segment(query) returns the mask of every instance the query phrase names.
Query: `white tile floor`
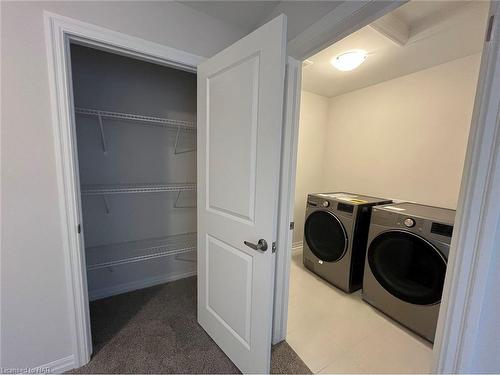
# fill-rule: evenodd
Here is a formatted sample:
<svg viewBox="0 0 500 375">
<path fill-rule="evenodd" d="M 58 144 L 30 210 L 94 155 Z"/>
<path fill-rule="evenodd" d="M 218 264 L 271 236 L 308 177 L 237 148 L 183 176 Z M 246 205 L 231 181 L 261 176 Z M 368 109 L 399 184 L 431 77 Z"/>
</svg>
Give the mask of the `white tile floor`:
<svg viewBox="0 0 500 375">
<path fill-rule="evenodd" d="M 364 302 L 359 291 L 350 295 L 342 292 L 304 268 L 302 264 L 302 251 L 296 251 L 292 258 L 287 341 L 314 373 L 429 373 L 431 364 L 432 346 L 428 342 L 411 333 Z"/>
</svg>

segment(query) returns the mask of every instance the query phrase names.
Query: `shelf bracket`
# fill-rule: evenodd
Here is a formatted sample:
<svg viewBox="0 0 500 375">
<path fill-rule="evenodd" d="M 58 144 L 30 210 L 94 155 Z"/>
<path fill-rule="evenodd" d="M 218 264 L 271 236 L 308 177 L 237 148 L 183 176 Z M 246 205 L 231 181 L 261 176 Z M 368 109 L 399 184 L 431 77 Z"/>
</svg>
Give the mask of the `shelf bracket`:
<svg viewBox="0 0 500 375">
<path fill-rule="evenodd" d="M 196 208 L 196 205 L 188 206 L 182 206 L 178 204 L 182 191 L 178 191 L 178 192 L 173 208 Z"/>
<path fill-rule="evenodd" d="M 99 127 L 101 139 L 102 146 L 104 154 L 108 153 L 107 152 L 107 147 L 104 132 L 103 121 L 101 113 L 99 112 L 97 116 L 98 116 Z"/>
<path fill-rule="evenodd" d="M 110 214 L 109 202 L 107 197 L 106 196 L 106 195 L 101 196 L 103 197 L 104 206 L 105 210 L 105 214 L 108 215 Z"/>
<path fill-rule="evenodd" d="M 177 129 L 175 142 L 174 151 L 174 155 L 182 154 L 196 151 L 196 148 L 191 149 L 179 150 L 178 149 L 178 144 L 180 136 L 180 126 L 178 126 Z"/>
</svg>

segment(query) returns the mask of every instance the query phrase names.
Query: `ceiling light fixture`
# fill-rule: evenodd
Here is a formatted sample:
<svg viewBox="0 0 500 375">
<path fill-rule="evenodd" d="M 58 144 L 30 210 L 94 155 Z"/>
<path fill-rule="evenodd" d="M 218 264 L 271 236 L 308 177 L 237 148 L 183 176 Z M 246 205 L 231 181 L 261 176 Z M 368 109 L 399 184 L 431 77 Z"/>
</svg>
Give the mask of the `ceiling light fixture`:
<svg viewBox="0 0 500 375">
<path fill-rule="evenodd" d="M 335 68 L 341 71 L 349 71 L 354 69 L 361 65 L 365 60 L 367 56 L 366 52 L 362 50 L 355 50 L 347 52 L 341 54 L 332 59 L 330 62 Z"/>
</svg>

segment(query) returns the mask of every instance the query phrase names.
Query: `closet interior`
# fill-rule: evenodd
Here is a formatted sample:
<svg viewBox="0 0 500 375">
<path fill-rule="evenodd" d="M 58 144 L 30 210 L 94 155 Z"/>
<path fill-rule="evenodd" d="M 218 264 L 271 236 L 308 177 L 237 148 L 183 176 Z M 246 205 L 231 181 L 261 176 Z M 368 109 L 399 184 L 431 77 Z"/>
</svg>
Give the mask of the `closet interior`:
<svg viewBox="0 0 500 375">
<path fill-rule="evenodd" d="M 79 172 L 83 221 L 82 232 L 84 237 L 89 299 L 94 300 L 194 275 L 196 271 L 196 74 L 75 44 L 71 44 L 72 73 Z"/>
</svg>

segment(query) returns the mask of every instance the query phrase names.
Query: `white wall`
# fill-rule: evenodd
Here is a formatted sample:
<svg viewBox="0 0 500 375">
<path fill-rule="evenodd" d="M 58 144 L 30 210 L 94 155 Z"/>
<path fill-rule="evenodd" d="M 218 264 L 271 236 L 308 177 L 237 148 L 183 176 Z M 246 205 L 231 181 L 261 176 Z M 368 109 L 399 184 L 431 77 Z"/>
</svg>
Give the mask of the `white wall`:
<svg viewBox="0 0 500 375">
<path fill-rule="evenodd" d="M 329 120 L 324 174 L 326 190 L 339 190 L 388 198 L 393 198 L 455 209 L 459 190 L 479 69 L 480 54 L 476 54 L 375 85 L 332 98 L 329 104 Z"/>
<path fill-rule="evenodd" d="M 323 174 L 325 158 L 325 143 L 324 139 L 327 131 L 328 117 L 328 98 L 313 93 L 302 91 L 299 128 L 297 167 L 294 214 L 295 229 L 294 230 L 293 243 L 302 242 L 305 210 L 307 195 L 312 192 L 320 192 L 324 190 L 323 186 L 324 182 Z"/>
<path fill-rule="evenodd" d="M 71 318 L 68 314 L 67 286 L 63 267 L 63 259 L 54 150 L 49 98 L 48 78 L 42 14 L 44 9 L 203 56 L 210 56 L 241 37 L 245 32 L 175 2 L 142 2 L 1 2 L 1 50 L 2 66 L 1 99 L 2 110 L 1 117 L 1 208 L 1 339 L 0 368 L 40 366 L 68 356 L 72 353 Z"/>
<path fill-rule="evenodd" d="M 294 242 L 302 241 L 305 210 L 304 200 L 307 194 L 316 191 L 344 191 L 409 201 L 455 209 L 458 196 L 479 68 L 480 54 L 466 57 L 401 77 L 328 99 L 311 93 L 302 92 L 295 204 L 295 221 Z M 326 120 L 323 111 L 325 101 L 328 101 L 328 114 Z M 317 165 L 322 165 L 322 171 L 317 170 Z"/>
</svg>

